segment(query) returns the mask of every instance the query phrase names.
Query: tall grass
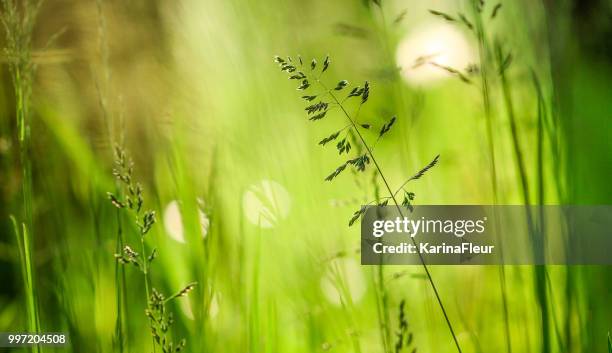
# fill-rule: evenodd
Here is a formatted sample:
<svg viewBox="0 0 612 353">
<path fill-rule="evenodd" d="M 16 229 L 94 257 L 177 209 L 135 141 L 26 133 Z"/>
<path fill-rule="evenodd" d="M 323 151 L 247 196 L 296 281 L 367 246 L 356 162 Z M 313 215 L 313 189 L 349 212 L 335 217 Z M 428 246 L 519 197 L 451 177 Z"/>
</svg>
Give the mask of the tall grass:
<svg viewBox="0 0 612 353">
<path fill-rule="evenodd" d="M 163 353 L 172 352 L 181 352 L 185 347 L 187 340 L 183 339 L 176 341 L 172 339 L 172 334 L 170 330 L 174 322 L 173 314 L 167 310 L 167 304 L 174 299 L 185 296 L 194 289 L 197 283 L 193 282 L 187 285 L 173 295 L 166 296 L 155 288 L 151 287 L 150 270 L 151 265 L 158 255 L 157 247 L 149 253 L 144 241 L 156 222 L 155 211 L 144 209 L 144 193 L 142 185 L 134 180 L 133 171 L 133 163 L 122 148 L 116 146 L 115 159 L 115 167 L 112 172 L 121 185 L 120 194 L 107 193 L 109 199 L 113 206 L 128 213 L 132 219 L 136 228 L 140 247 L 140 253 L 134 251 L 131 246 L 125 245 L 120 252 L 115 254 L 116 260 L 122 264 L 135 266 L 143 275 L 146 305 L 145 314 L 148 319 L 153 342 L 153 351 L 158 347 Z"/>
<path fill-rule="evenodd" d="M 506 71 L 511 54 L 504 53 L 500 42 L 495 43 L 495 53 L 500 79 L 500 83 L 506 114 L 509 120 L 509 127 L 515 160 L 519 178 L 519 184 L 521 188 L 523 204 L 527 206 L 531 205 L 530 189 L 526 166 L 519 137 L 518 128 L 511 88 Z M 551 330 L 549 308 L 549 299 L 547 295 L 547 278 L 546 267 L 542 265 L 537 265 L 534 270 L 535 289 L 537 301 L 541 311 L 542 329 L 542 352 L 547 353 L 551 351 L 550 334 Z M 542 160 L 543 149 L 542 140 L 542 113 L 543 109 L 541 98 L 538 96 L 537 126 L 538 126 L 536 151 L 537 155 L 536 175 L 540 189 L 538 193 L 541 207 L 544 201 L 542 175 L 543 171 Z M 540 249 L 541 253 L 535 255 L 539 258 L 543 256 L 545 224 L 534 225 L 531 209 L 526 206 L 527 226 L 533 240 L 535 249 Z"/>
<path fill-rule="evenodd" d="M 109 56 L 107 20 L 104 11 L 104 6 L 102 0 L 96 0 L 98 53 L 100 64 L 99 73 L 94 78 L 99 107 L 102 114 L 108 141 L 110 155 L 115 158 L 113 146 L 124 144 L 124 132 L 120 130 L 120 136 L 117 138 L 115 130 L 115 116 L 110 112 L 108 92 L 110 83 L 111 71 L 109 60 Z M 125 351 L 128 336 L 127 327 L 127 319 L 128 315 L 127 308 L 127 297 L 126 275 L 124 266 L 118 261 L 116 261 L 114 270 L 115 282 L 116 315 L 115 330 L 113 340 L 116 350 L 121 353 Z M 116 208 L 115 213 L 116 230 L 115 253 L 121 253 L 125 243 L 121 210 Z M 115 188 L 114 192 L 118 194 L 121 186 L 118 180 L 115 180 Z M 119 125 L 122 125 L 120 120 Z"/>
<path fill-rule="evenodd" d="M 40 332 L 40 323 L 39 314 L 36 291 L 34 281 L 32 258 L 32 249 L 31 240 L 26 227 L 25 223 L 21 223 L 21 227 L 13 216 L 10 217 L 13 224 L 14 231 L 16 236 L 21 264 L 22 278 L 25 288 L 25 299 L 27 311 L 28 327 L 28 332 Z M 32 346 L 32 352 L 39 352 L 40 348 L 37 346 Z"/>
<path fill-rule="evenodd" d="M 501 7 L 501 2 L 487 9 L 484 1 L 476 0 L 468 0 L 471 13 L 471 21 L 465 14 L 459 13 L 456 17 L 436 10 L 429 10 L 432 14 L 459 26 L 466 27 L 475 38 L 478 48 L 478 71 L 480 78 L 480 89 L 485 121 L 486 141 L 489 166 L 488 170 L 492 193 L 492 204 L 496 205 L 500 204 L 498 181 L 494 119 L 492 108 L 491 75 L 497 71 L 493 64 L 492 56 L 487 29 L 483 19 L 487 10 L 488 17 L 492 20 L 496 18 Z M 512 352 L 512 343 L 510 329 L 506 271 L 505 266 L 501 265 L 498 269 L 506 347 L 507 352 Z M 463 73 L 463 69 L 444 66 L 432 62 L 432 64 L 456 76 L 464 82 L 471 84 L 469 73 Z M 501 236 L 500 221 L 498 215 L 494 210 L 493 220 L 496 237 L 501 249 L 504 240 Z M 504 255 L 502 251 L 499 255 L 503 262 Z"/>
<path fill-rule="evenodd" d="M 405 87 L 400 80 L 396 67 L 395 59 L 392 51 L 394 30 L 387 19 L 385 4 L 379 1 L 373 1 L 369 7 L 372 21 L 379 19 L 378 23 L 362 28 L 364 32 L 371 32 L 377 34 L 374 39 L 375 45 L 382 48 L 381 60 L 377 63 L 379 74 L 385 81 L 385 86 L 390 86 L 385 91 L 389 106 L 403 115 L 406 111 Z M 388 291 L 385 278 L 386 270 L 381 258 L 381 264 L 372 268 L 373 273 L 372 280 L 375 292 L 381 344 L 385 353 L 393 352 L 393 336 L 391 323 L 390 308 L 391 295 Z M 366 176 L 370 184 L 371 192 L 377 204 L 385 199 L 380 194 L 378 170 L 374 169 L 371 177 Z M 411 144 L 410 148 L 400 148 L 399 152 L 403 160 L 410 160 L 404 155 L 408 152 L 414 153 L 418 147 Z M 396 26 L 401 20 L 401 13 L 392 23 Z M 370 192 L 364 190 L 366 197 L 366 201 L 370 199 Z M 360 182 L 356 180 L 356 185 L 364 188 Z M 360 177 L 358 173 L 353 173 L 356 179 Z M 357 137 L 353 135 L 350 139 L 354 141 Z M 353 144 L 360 148 L 359 142 Z M 406 120 L 406 125 L 410 125 L 410 121 Z"/>
<path fill-rule="evenodd" d="M 493 203 L 495 205 L 499 204 L 498 186 L 497 181 L 496 158 L 494 136 L 494 132 L 489 82 L 489 76 L 491 71 L 490 62 L 490 50 L 485 26 L 483 20 L 484 3 L 477 0 L 470 1 L 475 24 L 475 33 L 477 38 L 480 67 L 481 89 L 485 118 L 488 152 L 490 165 L 489 170 L 492 189 Z M 498 266 L 500 290 L 503 312 L 505 335 L 506 347 L 508 353 L 512 353 L 512 343 L 510 330 L 508 301 L 506 272 L 505 265 Z M 503 245 L 503 237 L 500 236 L 499 221 L 497 213 L 494 220 L 495 224 L 495 230 L 498 242 Z M 499 9 L 499 5 L 496 5 L 491 12 L 491 18 L 495 18 Z M 503 251 L 500 255 L 503 262 Z"/>
<path fill-rule="evenodd" d="M 328 112 L 334 108 L 338 108 L 349 124 L 320 141 L 319 145 L 325 145 L 337 139 L 344 132 L 344 137 L 335 145 L 340 156 L 344 153 L 349 154 L 352 148 L 350 142 L 347 137 L 355 135 L 360 146 L 358 156 L 348 160 L 333 171 L 325 180 L 331 181 L 341 174 L 347 167 L 360 172 L 365 171 L 368 164 L 373 163 L 388 193 L 387 197 L 383 198 L 384 201 L 375 200 L 379 206 L 385 206 L 391 200 L 402 218 L 405 210 L 412 210 L 412 202 L 415 194 L 405 189 L 406 184 L 412 180 L 416 180 L 437 164 L 439 155 L 430 163 L 407 180 L 395 192 L 391 187 L 373 151 L 380 139 L 391 130 L 397 118 L 393 116 L 388 123 L 383 124 L 381 128 L 375 143 L 371 145 L 367 142 L 362 132 L 370 129 L 372 125 L 358 121 L 359 114 L 364 104 L 368 101 L 370 93 L 370 87 L 367 80 L 362 87 L 356 85 L 344 98 L 340 98 L 341 91 L 349 85 L 347 80 L 340 80 L 333 88 L 329 88 L 321 79 L 331 63 L 328 55 L 322 63 L 322 67 L 317 73 L 317 62 L 314 58 L 309 64 L 304 65 L 302 58 L 298 56 L 296 63 L 290 56 L 286 60 L 276 55 L 275 59 L 281 70 L 290 74 L 289 79 L 301 81 L 297 89 L 303 91 L 308 90 L 315 83 L 321 91 L 314 91 L 315 95 L 305 95 L 301 98 L 308 102 L 320 99 L 319 103 L 311 104 L 305 108 L 312 122 L 324 119 Z M 451 322 L 431 274 L 422 254 L 418 252 L 419 258 L 435 297 L 438 305 L 441 310 L 457 350 L 461 353 L 461 349 Z M 352 98 L 360 102 L 354 115 L 349 113 L 346 106 L 346 101 Z M 349 222 L 350 227 L 367 209 L 363 205 L 353 216 Z M 400 205 L 396 196 L 400 191 L 404 191 L 404 199 Z M 411 237 L 414 246 L 416 247 L 416 241 Z M 305 74 L 309 66 L 311 71 Z"/>
<path fill-rule="evenodd" d="M 365 281 L 327 260 L 327 253 L 354 241 L 354 232 L 338 222 L 345 209 L 327 205 L 328 199 L 355 192 L 354 199 L 399 205 L 406 215 L 417 184 L 395 189 L 420 152 L 433 149 L 443 155 L 443 163 L 428 176 L 427 200 L 440 203 L 477 203 L 494 198 L 496 204 L 529 198 L 529 204 L 569 202 L 585 192 L 583 173 L 588 172 L 597 190 L 596 175 L 608 175 L 607 163 L 596 164 L 608 149 L 586 150 L 597 138 L 591 134 L 583 149 L 574 149 L 574 163 L 592 160 L 589 170 L 567 168 L 566 149 L 577 148 L 564 138 L 564 124 L 589 128 L 561 117 L 550 94 L 559 88 L 550 80 L 539 18 L 557 15 L 522 3 L 484 1 L 484 7 L 466 1 L 465 23 L 455 12 L 450 14 L 475 44 L 477 58 L 470 71 L 452 67 L 452 74 L 471 83 L 441 81 L 420 87 L 400 81 L 393 55 L 396 40 L 407 41 L 428 18 L 425 4 L 411 3 L 399 25 L 392 17 L 398 3 L 379 1 L 209 1 L 175 4 L 171 1 L 117 2 L 73 0 L 47 3 L 37 21 L 37 35 L 63 22 L 71 26 L 63 48 L 44 55 L 32 52 L 32 63 L 51 62 L 61 55 L 61 65 L 47 65 L 36 75 L 35 100 L 22 112 L 16 92 L 14 97 L 1 88 L 2 109 L 19 111 L 25 123 L 12 116 L 4 123 L 15 137 L 0 136 L 0 160 L 12 153 L 31 162 L 30 212 L 34 226 L 26 220 L 22 163 L 3 163 L 1 190 L 13 215 L 11 232 L 0 232 L 0 277 L 7 279 L 0 290 L 0 331 L 21 330 L 70 331 L 71 346 L 44 351 L 87 352 L 163 352 L 151 334 L 153 320 L 142 313 L 155 307 L 175 317 L 166 339 L 186 337 L 185 351 L 388 352 L 455 351 L 437 302 L 441 297 L 462 351 L 540 352 L 548 339 L 549 351 L 606 351 L 609 309 L 605 302 L 610 286 L 608 269 L 549 267 L 538 276 L 533 268 L 430 267 L 439 294 L 432 291 L 427 274 L 419 267 L 396 268 L 381 266 L 364 267 Z M 345 137 L 352 149 L 341 153 L 354 175 L 341 175 L 334 184 L 310 181 L 339 156 L 310 153 L 307 142 L 317 133 L 295 118 L 294 105 L 266 65 L 268 52 L 300 50 L 321 54 L 319 48 L 329 48 L 348 78 L 366 76 L 375 78 L 371 100 L 356 114 L 363 93 L 343 101 L 354 86 L 326 86 L 337 100 L 327 95 L 330 110 L 318 126 L 330 128 L 341 120 L 347 128 L 325 145 L 333 150 L 346 131 L 358 129 Z M 131 193 L 100 167 L 115 157 L 114 145 L 131 146 L 150 209 L 163 210 L 167 201 L 178 199 L 185 241 L 174 239 L 165 220 L 156 224 L 142 241 L 132 211 L 101 206 L 102 192 L 111 191 L 122 204 Z M 242 201 L 247 185 L 265 177 L 284 185 L 292 202 L 288 215 L 270 230 L 249 223 Z M 563 114 L 578 114 L 590 107 L 604 125 L 609 109 L 582 83 L 573 90 L 587 93 L 572 107 L 563 107 Z M 200 237 L 195 197 L 202 197 L 215 214 L 207 238 Z M 200 283 L 190 297 L 162 303 L 160 293 L 171 293 L 192 278 Z M 341 302 L 336 302 L 323 287 L 321 262 L 330 268 Z M 361 38 L 338 38 L 329 24 L 342 23 L 358 27 Z M 421 100 L 418 125 L 408 119 L 416 90 Z M 156 246 L 160 256 L 142 272 L 131 260 L 142 263 Z M 1 5 L 16 4 L 16 17 L 23 16 L 23 0 L 0 0 Z M 209 312 L 213 290 L 221 299 L 216 317 Z M 498 29 L 511 38 L 498 48 L 493 40 Z M 567 24 L 551 22 L 551 36 L 566 32 Z M 555 224 L 535 223 L 538 234 L 554 231 Z M 514 61 L 502 78 L 498 68 L 507 66 L 510 41 Z M 482 19 L 483 50 L 478 52 L 478 16 Z M 25 132 L 27 155 L 21 155 L 20 130 Z M 561 70 L 557 78 L 569 85 L 576 83 Z M 483 111 L 474 125 L 470 104 Z M 219 157 L 208 155 L 207 147 L 218 143 Z M 309 90 L 327 92 L 314 80 Z M 565 53 L 566 46 L 558 45 L 554 59 Z M 120 108 L 115 87 L 126 97 Z M 354 251 L 343 251 L 333 259 L 355 255 Z M 11 70 L 1 83 L 14 84 Z M 606 65 L 595 74 L 603 83 Z M 22 126 L 35 126 L 31 138 Z M 555 40 L 571 42 L 570 36 L 559 35 Z M 525 68 L 534 66 L 533 83 Z M 118 111 L 125 111 L 128 118 L 121 123 Z M 356 296 L 352 284 L 364 285 Z M 391 123 L 391 111 L 401 118 Z M 11 68 L 8 54 L 1 59 Z M 384 126 L 384 137 L 375 143 Z"/>
<path fill-rule="evenodd" d="M 28 318 L 28 331 L 33 332 L 40 332 L 39 314 L 37 300 L 34 269 L 32 263 L 33 242 L 34 237 L 32 163 L 31 154 L 31 98 L 35 67 L 32 57 L 32 38 L 40 1 L 26 1 L 21 5 L 15 0 L 2 0 L 2 6 L 3 10 L 0 19 L 3 25 L 6 36 L 6 45 L 4 53 L 9 63 L 9 69 L 13 85 L 16 105 L 15 109 L 21 169 L 22 213 L 23 221 L 19 222 L 13 217 L 12 222 L 17 239 L 25 289 Z M 39 346 L 32 346 L 32 352 L 40 352 Z"/>
<path fill-rule="evenodd" d="M 523 156 L 521 144 L 518 135 L 518 129 L 510 85 L 506 75 L 507 64 L 510 54 L 504 54 L 501 44 L 495 43 L 495 55 L 497 62 L 497 66 L 500 78 L 500 84 L 506 112 L 510 123 L 509 127 L 515 160 L 519 178 L 519 183 L 522 193 L 522 201 L 526 208 L 525 210 L 528 230 L 534 242 L 535 249 L 543 249 L 543 240 L 544 234 L 541 229 L 537 229 L 532 218 L 532 211 L 528 206 L 531 205 L 529 184 L 526 167 Z M 546 268 L 543 266 L 535 266 L 535 288 L 537 300 L 541 310 L 542 328 L 542 352 L 547 353 L 551 351 L 550 342 L 550 330 L 548 302 L 547 294 Z M 543 253 L 536 255 L 540 258 Z"/>
</svg>

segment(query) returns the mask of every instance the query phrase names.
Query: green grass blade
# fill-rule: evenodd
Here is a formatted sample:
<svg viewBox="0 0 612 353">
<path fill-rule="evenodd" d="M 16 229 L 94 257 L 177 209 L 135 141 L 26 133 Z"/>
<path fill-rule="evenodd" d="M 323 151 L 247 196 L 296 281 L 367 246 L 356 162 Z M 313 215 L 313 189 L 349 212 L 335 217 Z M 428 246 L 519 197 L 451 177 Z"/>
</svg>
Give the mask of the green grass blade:
<svg viewBox="0 0 612 353">
<path fill-rule="evenodd" d="M 36 303 L 36 296 L 34 287 L 32 259 L 30 247 L 30 241 L 26 225 L 22 223 L 21 232 L 17 221 L 13 215 L 9 215 L 11 220 L 17 241 L 20 261 L 20 265 L 22 273 L 26 299 L 26 304 L 28 316 L 28 332 L 40 332 L 40 327 L 37 304 Z M 41 352 L 40 347 L 36 346 L 32 346 L 32 352 Z"/>
</svg>

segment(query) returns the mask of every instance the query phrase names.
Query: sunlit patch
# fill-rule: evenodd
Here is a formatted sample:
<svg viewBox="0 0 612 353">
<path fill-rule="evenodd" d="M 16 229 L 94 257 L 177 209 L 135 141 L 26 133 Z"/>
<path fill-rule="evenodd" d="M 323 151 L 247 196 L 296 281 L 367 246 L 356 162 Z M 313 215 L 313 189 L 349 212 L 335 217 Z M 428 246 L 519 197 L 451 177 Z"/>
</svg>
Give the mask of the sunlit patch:
<svg viewBox="0 0 612 353">
<path fill-rule="evenodd" d="M 218 315 L 220 310 L 219 301 L 219 293 L 214 293 L 210 301 L 208 310 L 210 318 L 214 318 Z"/>
<path fill-rule="evenodd" d="M 187 318 L 191 320 L 194 320 L 194 315 L 192 307 L 189 298 L 179 298 L 179 305 L 182 312 L 185 316 Z"/>
<path fill-rule="evenodd" d="M 366 284 L 364 276 L 359 265 L 355 260 L 349 259 L 335 259 L 330 262 L 329 267 L 321 280 L 321 288 L 324 295 L 329 302 L 335 305 L 339 306 L 350 301 L 354 303 L 359 302 L 363 297 L 366 291 Z"/>
<path fill-rule="evenodd" d="M 276 182 L 271 180 L 263 180 L 258 183 L 250 186 L 243 196 L 243 206 L 246 218 L 251 223 L 259 226 L 263 228 L 270 228 L 275 226 L 278 222 L 287 217 L 290 209 L 290 195 L 283 186 Z"/>
<path fill-rule="evenodd" d="M 8 152 L 10 150 L 11 144 L 10 140 L 7 139 L 3 137 L 0 137 L 0 154 L 4 154 Z"/>
<path fill-rule="evenodd" d="M 176 299 L 180 301 L 179 306 L 181 310 L 185 317 L 191 320 L 195 319 L 191 303 L 191 298 L 184 297 Z M 214 318 L 218 315 L 220 310 L 219 303 L 219 293 L 214 292 L 212 295 L 208 308 L 208 312 L 209 318 Z"/>
<path fill-rule="evenodd" d="M 163 218 L 164 226 L 167 233 L 171 238 L 181 243 L 185 243 L 184 230 L 179 201 L 173 199 L 166 207 L 164 211 Z M 203 210 L 204 206 L 203 200 L 198 199 L 198 213 L 202 236 L 206 237 L 210 223 L 209 219 Z"/>
<path fill-rule="evenodd" d="M 434 24 L 415 29 L 406 35 L 399 43 L 396 54 L 396 60 L 403 78 L 411 84 L 431 84 L 452 77 L 449 73 L 438 66 L 448 67 L 462 71 L 474 61 L 474 52 L 461 31 L 454 27 L 447 24 Z"/>
</svg>

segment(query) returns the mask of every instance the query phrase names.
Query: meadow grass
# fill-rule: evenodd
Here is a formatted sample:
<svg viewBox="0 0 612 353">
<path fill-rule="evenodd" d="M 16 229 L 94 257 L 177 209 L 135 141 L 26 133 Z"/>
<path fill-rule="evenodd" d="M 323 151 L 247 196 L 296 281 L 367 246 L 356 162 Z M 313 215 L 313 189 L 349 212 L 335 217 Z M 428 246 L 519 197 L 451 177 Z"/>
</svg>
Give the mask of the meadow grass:
<svg viewBox="0 0 612 353">
<path fill-rule="evenodd" d="M 358 153 L 357 157 L 347 160 L 332 172 L 325 180 L 330 182 L 339 175 L 348 167 L 353 167 L 355 171 L 363 172 L 371 160 L 389 195 L 381 200 L 374 200 L 380 206 L 384 206 L 391 200 L 402 218 L 405 210 L 412 211 L 412 205 L 415 195 L 405 189 L 407 183 L 420 178 L 439 161 L 437 155 L 433 161 L 407 180 L 394 193 L 373 152 L 375 147 L 382 137 L 390 131 L 397 118 L 393 116 L 388 123 L 382 125 L 376 141 L 371 145 L 367 142 L 361 130 L 365 131 L 370 130 L 371 125 L 357 120 L 362 107 L 369 99 L 370 92 L 369 83 L 365 82 L 363 87 L 356 86 L 341 100 L 338 95 L 348 86 L 348 81 L 344 80 L 339 81 L 334 88 L 330 88 L 321 80 L 321 76 L 328 70 L 331 61 L 328 55 L 325 59 L 319 72 L 315 72 L 317 65 L 316 58 L 305 66 L 301 57 L 297 58 L 295 64 L 290 56 L 286 60 L 276 55 L 275 60 L 281 70 L 290 74 L 289 79 L 301 81 L 297 89 L 306 92 L 314 82 L 323 90 L 315 95 L 306 95 L 301 97 L 309 103 L 318 99 L 319 103 L 311 104 L 305 108 L 311 121 L 322 120 L 330 110 L 337 107 L 347 119 L 350 124 L 320 141 L 318 145 L 324 145 L 337 139 L 348 128 L 344 138 L 340 139 L 336 146 L 339 155 L 348 154 L 352 147 L 347 138 L 353 134 L 358 137 L 358 142 L 366 152 L 362 154 L 362 149 L 357 149 Z M 422 254 L 418 252 L 419 258 L 457 349 L 461 353 L 460 346 L 448 315 L 428 267 L 423 258 Z M 356 113 L 352 116 L 345 106 L 345 102 L 351 98 L 360 100 Z M 349 223 L 349 227 L 367 210 L 364 205 L 354 213 Z M 400 206 L 396 196 L 400 191 L 404 191 L 404 198 Z M 388 344 L 388 336 L 384 334 L 383 345 L 384 350 Z M 386 297 L 382 296 L 384 315 L 386 315 L 385 301 Z M 416 246 L 415 239 L 411 238 L 412 242 Z M 309 65 L 310 73 L 306 73 Z M 389 321 L 385 318 L 384 323 Z"/>
<path fill-rule="evenodd" d="M 0 159 L 14 140 L 17 160 L 28 159 L 34 172 L 24 188 L 24 163 L 2 164 L 3 188 L 13 220 L 8 232 L 0 232 L 0 246 L 16 256 L 0 258 L 2 275 L 20 279 L 19 284 L 0 288 L 0 331 L 13 329 L 69 331 L 71 347 L 43 349 L 48 352 L 164 351 L 150 334 L 155 323 L 142 310 L 174 316 L 165 339 L 186 337 L 185 351 L 316 352 L 421 352 L 543 351 L 589 352 L 609 349 L 609 270 L 589 267 L 500 268 L 431 267 L 431 274 L 417 267 L 372 266 L 364 282 L 338 264 L 356 258 L 355 229 L 345 224 L 355 202 L 388 203 L 408 212 L 416 192 L 419 204 L 514 202 L 537 204 L 594 200 L 588 190 L 606 189 L 598 175 L 607 173 L 604 148 L 596 156 L 578 157 L 580 136 L 567 137 L 568 115 L 580 115 L 580 130 L 591 131 L 588 147 L 600 140 L 589 128 L 609 111 L 595 89 L 606 83 L 605 69 L 575 86 L 582 98 L 570 109 L 552 98 L 559 78 L 574 83 L 572 75 L 551 78 L 546 45 L 540 41 L 544 17 L 555 18 L 556 14 L 526 4 L 464 1 L 457 4 L 468 12 L 442 12 L 468 35 L 480 57 L 470 70 L 438 65 L 455 78 L 422 87 L 401 81 L 393 51 L 399 39 L 429 17 L 426 5 L 415 3 L 405 11 L 386 1 L 348 2 L 199 2 L 175 4 L 165 1 L 111 3 L 103 0 L 72 3 L 70 11 L 54 1 L 42 8 L 33 37 L 43 36 L 60 23 L 71 26 L 59 52 L 67 59 L 59 64 L 41 66 L 36 80 L 12 75 L 13 57 L 5 53 L 9 76 L 5 111 L 23 117 L 4 123 L 0 138 Z M 325 146 L 335 145 L 347 160 L 330 185 L 319 178 L 339 156 L 312 152 L 309 144 L 318 130 L 308 129 L 285 86 L 268 65 L 271 52 L 299 50 L 318 54 L 326 47 L 341 64 L 343 77 L 369 77 L 368 102 L 356 116 L 364 90 L 344 102 L 354 86 L 339 82 L 336 70 L 326 71 L 325 89 L 312 80 L 310 90 L 330 91 L 325 109 L 312 112 L 322 129 L 334 129 Z M 162 218 L 170 200 L 179 203 L 184 242 L 172 238 L 166 221 L 154 223 L 144 238 L 124 197 L 132 194 L 109 176 L 115 144 L 132 151 L 137 178 L 147 192 L 147 206 Z M 243 196 L 259 179 L 276 180 L 291 197 L 290 215 L 269 228 L 248 221 Z M 420 182 L 395 189 L 428 150 L 441 154 L 440 164 Z M 339 303 L 333 302 L 321 284 L 327 268 Z M 199 213 L 202 209 L 210 218 L 210 228 L 203 239 Z M 53 62 L 55 56 L 33 52 L 30 63 Z M 13 16 L 21 19 L 23 2 L 4 0 L 3 6 L 18 4 Z M 200 284 L 188 297 L 181 287 L 193 280 Z M 361 37 L 336 35 L 338 23 Z M 591 166 L 588 184 L 581 176 L 580 162 Z M 111 191 L 122 209 L 105 202 L 104 192 Z M 534 232 L 545 234 L 548 224 L 533 224 Z M 340 134 L 332 117 L 347 121 Z M 531 29 L 536 33 L 524 42 L 518 37 Z M 20 138 L 22 130 L 27 153 L 21 155 Z M 447 320 L 439 320 L 442 297 Z M 155 247 L 159 256 L 151 263 L 147 262 Z M 362 293 L 355 294 L 353 284 L 362 283 Z M 551 21 L 553 28 L 574 27 Z M 361 208 L 350 219 L 356 226 Z M 511 16 L 530 10 L 533 16 Z M 466 87 L 477 87 L 477 99 Z M 12 190 L 19 191 L 15 201 L 9 198 Z M 477 106 L 479 121 L 469 106 Z M 262 202 L 264 208 L 273 208 L 273 202 Z M 409 119 L 413 109 L 421 118 Z"/>
<path fill-rule="evenodd" d="M 492 67 L 491 52 L 487 30 L 483 18 L 483 14 L 486 10 L 484 1 L 474 0 L 468 0 L 468 6 L 471 11 L 472 22 L 463 14 L 458 12 L 457 18 L 446 13 L 430 9 L 430 13 L 458 26 L 467 27 L 476 40 L 478 49 L 478 62 L 477 71 L 480 75 L 480 89 L 484 114 L 487 147 L 489 166 L 488 171 L 492 193 L 492 205 L 500 204 L 496 155 L 496 146 L 494 130 L 494 115 L 492 110 L 491 85 L 491 74 L 498 71 Z M 510 330 L 506 272 L 506 267 L 498 265 L 499 281 L 505 334 L 506 352 L 512 352 L 512 343 Z M 446 67 L 431 63 L 460 78 L 464 83 L 471 83 L 469 73 L 464 74 L 461 68 Z M 503 244 L 503 238 L 499 236 L 500 232 L 498 216 L 495 212 L 493 221 L 498 243 Z M 498 14 L 502 4 L 496 4 L 490 12 L 490 18 L 494 19 Z M 503 252 L 499 255 L 503 260 Z"/>
<path fill-rule="evenodd" d="M 120 132 L 119 138 L 116 137 L 115 127 L 115 115 L 111 114 L 109 107 L 108 89 L 110 84 L 111 72 L 108 60 L 109 52 L 106 19 L 102 0 L 96 0 L 96 6 L 98 38 L 98 48 L 101 73 L 94 78 L 100 111 L 101 111 L 106 131 L 110 154 L 114 157 L 115 151 L 111 148 L 119 143 L 123 143 L 124 138 L 124 134 Z M 129 335 L 127 332 L 127 296 L 126 275 L 124 266 L 117 260 L 114 268 L 115 284 L 116 312 L 115 332 L 113 338 L 114 347 L 117 352 L 124 353 Z M 115 253 L 121 253 L 124 246 L 124 234 L 122 220 L 121 209 L 115 210 L 116 218 L 116 238 Z M 119 181 L 115 180 L 115 187 L 114 192 L 119 194 L 120 190 Z"/>
<path fill-rule="evenodd" d="M 3 0 L 1 19 L 6 36 L 6 45 L 4 53 L 8 60 L 15 96 L 15 107 L 22 180 L 21 184 L 22 200 L 22 221 L 17 221 L 15 217 L 11 217 L 18 246 L 24 285 L 28 316 L 28 332 L 40 332 L 40 324 L 36 290 L 34 268 L 32 264 L 32 253 L 34 237 L 33 214 L 33 192 L 31 150 L 31 98 L 35 66 L 32 60 L 32 36 L 40 1 L 26 1 L 22 6 L 14 0 Z M 35 346 L 31 351 L 40 352 L 39 347 Z"/>
<path fill-rule="evenodd" d="M 136 227 L 140 248 L 140 254 L 129 245 L 125 245 L 115 256 L 118 262 L 125 265 L 134 265 L 142 272 L 145 291 L 145 297 L 146 305 L 145 314 L 148 319 L 153 342 L 152 348 L 155 353 L 156 346 L 164 353 L 173 353 L 182 351 L 187 343 L 184 338 L 177 341 L 172 339 L 172 334 L 170 330 L 174 322 L 173 314 L 167 310 L 167 304 L 174 299 L 184 297 L 196 287 L 196 282 L 190 283 L 174 294 L 166 296 L 151 285 L 150 272 L 151 265 L 158 255 L 158 251 L 156 247 L 149 252 L 145 243 L 145 238 L 156 222 L 155 211 L 144 209 L 144 193 L 142 185 L 135 181 L 133 175 L 133 163 L 122 148 L 117 146 L 115 150 L 115 167 L 112 172 L 121 185 L 120 194 L 106 193 L 112 205 L 129 213 Z"/>
</svg>

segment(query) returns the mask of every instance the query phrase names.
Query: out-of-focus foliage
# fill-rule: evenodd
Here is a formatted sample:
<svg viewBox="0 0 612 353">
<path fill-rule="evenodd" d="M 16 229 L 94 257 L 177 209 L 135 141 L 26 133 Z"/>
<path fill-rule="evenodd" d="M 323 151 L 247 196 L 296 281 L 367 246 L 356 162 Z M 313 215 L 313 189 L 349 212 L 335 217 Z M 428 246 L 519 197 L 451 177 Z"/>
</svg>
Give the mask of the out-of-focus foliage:
<svg viewBox="0 0 612 353">
<path fill-rule="evenodd" d="M 315 58 L 319 69 L 328 54 L 333 61 L 325 73 L 331 85 L 346 79 L 352 85 L 369 81 L 370 97 L 359 113 L 374 127 L 363 134 L 372 144 L 393 115 L 395 124 L 376 145 L 376 154 L 391 184 L 397 186 L 439 154 L 438 165 L 410 185 L 416 204 L 491 204 L 494 200 L 492 181 L 497 185 L 497 202 L 504 204 L 535 203 L 558 204 L 610 204 L 612 196 L 611 95 L 612 80 L 610 7 L 606 1 L 454 1 L 243 1 L 152 0 L 148 1 L 47 0 L 42 3 L 33 29 L 31 58 L 36 67 L 29 110 L 31 145 L 27 155 L 32 164 L 32 262 L 41 331 L 70 333 L 69 348 L 45 348 L 44 352 L 108 352 L 153 351 L 143 276 L 135 266 L 117 265 L 118 243 L 140 244 L 139 231 L 130 215 L 119 211 L 108 201 L 107 192 L 119 193 L 112 171 L 115 145 L 121 145 L 132 156 L 134 178 L 142 182 L 142 192 L 159 223 L 149 229 L 145 242 L 148 255 L 156 248 L 157 258 L 151 263 L 150 280 L 166 298 L 195 280 L 199 286 L 165 305 L 174 318 L 169 337 L 186 338 L 184 351 L 383 352 L 407 351 L 448 352 L 457 351 L 421 267 L 360 267 L 358 228 L 346 226 L 354 211 L 381 195 L 371 171 L 358 175 L 344 172 L 328 184 L 323 179 L 344 160 L 317 145 L 345 122 L 334 112 L 314 124 L 307 117 L 300 94 L 272 60 L 276 54 Z M 610 328 L 612 275 L 606 267 L 506 267 L 503 294 L 498 267 L 437 267 L 430 268 L 463 352 L 546 351 L 588 352 L 605 351 Z M 22 159 L 19 152 L 16 96 L 7 56 L 3 54 L 0 76 L 0 332 L 27 330 L 29 320 L 21 254 L 9 215 L 22 219 L 24 209 Z M 483 69 L 488 76 L 488 108 L 483 99 Z M 480 24 L 489 46 L 479 48 Z M 523 168 L 518 167 L 515 145 L 518 140 Z M 491 173 L 491 151 L 495 156 L 495 173 Z M 3 31 L 0 44 L 8 46 Z"/>
</svg>

